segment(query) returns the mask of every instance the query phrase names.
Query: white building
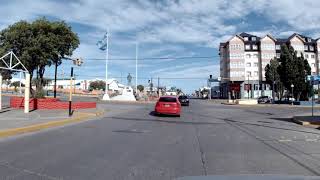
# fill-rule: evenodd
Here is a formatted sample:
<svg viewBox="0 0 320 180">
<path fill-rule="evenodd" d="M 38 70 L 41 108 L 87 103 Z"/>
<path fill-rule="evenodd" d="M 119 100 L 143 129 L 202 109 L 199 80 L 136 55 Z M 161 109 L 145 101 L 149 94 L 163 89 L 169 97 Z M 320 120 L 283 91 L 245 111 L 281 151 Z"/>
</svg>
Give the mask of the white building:
<svg viewBox="0 0 320 180">
<path fill-rule="evenodd" d="M 219 48 L 220 62 L 221 92 L 221 97 L 227 98 L 229 93 L 236 98 L 256 98 L 263 95 L 271 96 L 272 94 L 271 87 L 265 81 L 265 68 L 267 64 L 269 64 L 271 59 L 275 58 L 280 58 L 281 45 L 291 45 L 298 53 L 298 55 L 303 54 L 308 61 L 311 68 L 312 75 L 319 74 L 319 61 L 320 53 L 317 52 L 320 48 L 320 39 L 316 40 L 296 33 L 285 39 L 276 38 L 268 34 L 262 37 L 260 37 L 250 34 L 242 33 L 231 38 L 226 42 L 221 43 Z"/>
</svg>

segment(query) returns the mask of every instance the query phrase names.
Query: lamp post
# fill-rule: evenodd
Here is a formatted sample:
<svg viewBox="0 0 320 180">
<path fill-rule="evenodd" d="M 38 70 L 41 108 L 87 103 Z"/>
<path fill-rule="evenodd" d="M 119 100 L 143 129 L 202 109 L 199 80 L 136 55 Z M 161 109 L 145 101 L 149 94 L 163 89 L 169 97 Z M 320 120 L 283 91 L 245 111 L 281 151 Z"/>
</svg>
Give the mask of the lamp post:
<svg viewBox="0 0 320 180">
<path fill-rule="evenodd" d="M 293 90 L 294 86 L 295 85 L 291 84 L 292 94 L 292 100 L 291 104 L 293 107 L 293 95 L 294 97 L 293 93 L 294 95 Z"/>
<path fill-rule="evenodd" d="M 108 94 L 108 82 L 107 84 L 108 78 L 108 68 L 109 52 L 109 32 L 108 29 L 104 36 L 102 40 L 98 41 L 97 44 L 100 50 L 106 50 L 106 54 L 105 71 L 106 71 L 105 74 L 105 82 L 106 80 L 105 87 L 105 93 L 103 97 L 103 100 L 110 100 L 110 98 Z"/>
</svg>

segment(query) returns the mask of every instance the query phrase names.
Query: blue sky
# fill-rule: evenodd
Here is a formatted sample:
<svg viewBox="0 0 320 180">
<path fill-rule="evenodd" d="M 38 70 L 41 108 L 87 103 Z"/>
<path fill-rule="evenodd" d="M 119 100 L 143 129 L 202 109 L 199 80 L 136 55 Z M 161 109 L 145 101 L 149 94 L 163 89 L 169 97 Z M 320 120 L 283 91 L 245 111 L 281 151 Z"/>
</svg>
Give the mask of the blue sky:
<svg viewBox="0 0 320 180">
<path fill-rule="evenodd" d="M 160 85 L 181 87 L 186 92 L 190 92 L 206 84 L 206 78 L 211 74 L 218 76 L 219 70 L 218 44 L 229 39 L 232 35 L 243 32 L 253 33 L 259 35 L 269 33 L 279 37 L 285 37 L 290 35 L 294 32 L 302 33 L 316 38 L 320 37 L 319 29 L 320 19 L 320 2 L 312 0 L 271 0 L 267 1 L 259 0 L 151 0 L 71 0 L 67 1 L 57 0 L 1 0 L 0 13 L 0 30 L 19 20 L 27 20 L 31 21 L 39 17 L 44 16 L 51 20 L 64 20 L 71 25 L 74 31 L 78 33 L 81 43 L 80 47 L 74 52 L 74 57 L 83 57 L 85 62 L 82 67 L 75 69 L 75 73 L 79 75 L 78 78 L 85 79 L 104 78 L 105 74 L 104 61 L 94 61 L 90 58 L 104 58 L 106 54 L 97 48 L 96 42 L 102 38 L 107 28 L 110 32 L 110 59 L 129 58 L 135 59 L 135 43 L 139 41 L 139 57 L 173 57 L 172 59 L 139 61 L 139 68 L 138 83 L 146 85 L 148 79 L 160 77 Z M 135 69 L 135 61 L 128 61 L 110 60 L 109 65 L 109 77 L 125 77 L 121 80 L 125 83 L 125 78 L 130 72 L 134 77 Z M 66 61 L 59 68 L 59 75 L 69 74 L 71 63 Z M 187 56 L 210 56 L 210 59 L 174 59 L 174 57 L 185 57 Z M 46 73 L 47 77 L 53 77 L 53 67 L 49 67 Z"/>
</svg>

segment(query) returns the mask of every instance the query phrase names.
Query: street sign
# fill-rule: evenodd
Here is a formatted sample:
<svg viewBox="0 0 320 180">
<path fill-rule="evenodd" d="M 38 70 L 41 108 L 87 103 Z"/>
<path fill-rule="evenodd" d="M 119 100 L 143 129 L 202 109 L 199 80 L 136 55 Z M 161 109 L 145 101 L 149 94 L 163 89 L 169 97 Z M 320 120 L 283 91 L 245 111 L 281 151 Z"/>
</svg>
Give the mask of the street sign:
<svg viewBox="0 0 320 180">
<path fill-rule="evenodd" d="M 311 76 L 313 75 L 308 75 L 307 78 L 308 81 L 310 81 L 310 84 L 313 85 L 318 85 L 320 81 L 320 76 L 319 75 Z"/>
</svg>

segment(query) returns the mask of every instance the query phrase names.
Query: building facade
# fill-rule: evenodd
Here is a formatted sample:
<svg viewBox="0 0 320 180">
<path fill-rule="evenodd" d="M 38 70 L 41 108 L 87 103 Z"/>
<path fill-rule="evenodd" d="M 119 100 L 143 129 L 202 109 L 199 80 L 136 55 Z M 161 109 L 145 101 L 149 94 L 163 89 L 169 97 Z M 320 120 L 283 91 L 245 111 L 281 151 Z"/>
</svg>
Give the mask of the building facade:
<svg viewBox="0 0 320 180">
<path fill-rule="evenodd" d="M 310 65 L 312 75 L 319 74 L 319 65 L 320 53 L 317 52 L 320 50 L 320 39 L 313 39 L 296 33 L 285 39 L 276 38 L 268 34 L 262 37 L 260 37 L 246 33 L 242 33 L 234 36 L 226 42 L 220 43 L 219 51 L 220 59 L 220 75 L 221 79 L 220 88 L 222 98 L 234 98 L 241 99 L 248 98 L 257 98 L 260 96 L 271 96 L 272 92 L 271 87 L 265 81 L 265 66 L 271 62 L 269 61 L 275 57 L 280 58 L 281 45 L 285 44 L 290 45 L 297 51 L 298 55 L 303 55 L 308 61 Z"/>
</svg>

